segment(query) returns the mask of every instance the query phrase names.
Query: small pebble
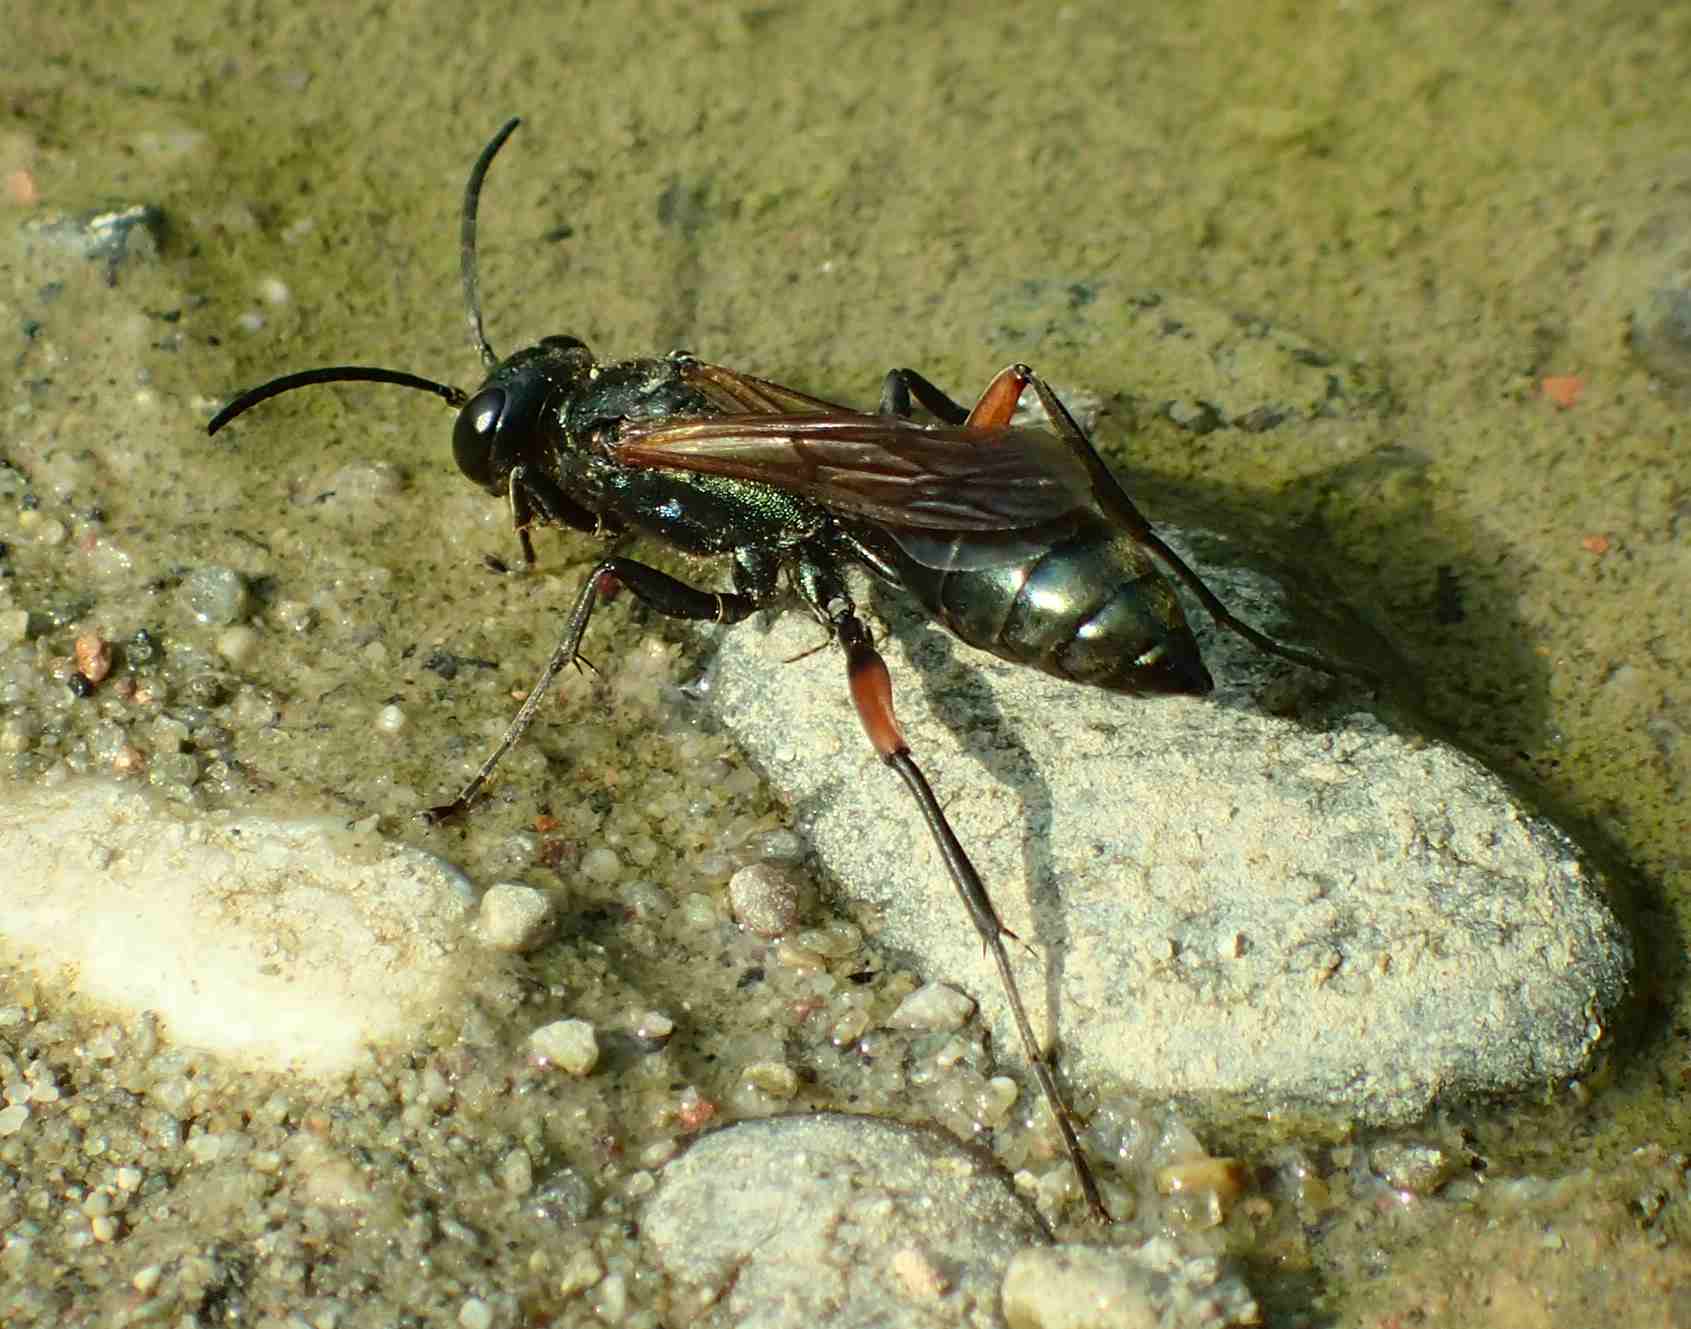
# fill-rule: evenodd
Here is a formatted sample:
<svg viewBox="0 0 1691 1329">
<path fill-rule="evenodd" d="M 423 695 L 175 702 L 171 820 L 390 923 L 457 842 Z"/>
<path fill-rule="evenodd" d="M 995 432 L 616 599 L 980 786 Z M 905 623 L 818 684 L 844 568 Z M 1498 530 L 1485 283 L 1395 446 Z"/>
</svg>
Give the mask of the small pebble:
<svg viewBox="0 0 1691 1329">
<path fill-rule="evenodd" d="M 703 931 L 715 926 L 718 921 L 718 915 L 715 903 L 709 894 L 702 892 L 690 892 L 682 899 L 682 921 L 685 928 L 691 931 Z"/>
<path fill-rule="evenodd" d="M 1295 1203 L 1308 1222 L 1322 1215 L 1335 1206 L 1333 1189 L 1306 1156 L 1296 1151 L 1280 1169 L 1282 1180 L 1289 1184 L 1289 1189 Z"/>
<path fill-rule="evenodd" d="M 805 930 L 795 939 L 802 945 L 829 959 L 843 959 L 857 953 L 862 947 L 862 931 L 857 925 L 843 920 L 837 920 L 827 926 Z"/>
<path fill-rule="evenodd" d="M 790 866 L 800 862 L 807 851 L 806 841 L 791 829 L 780 828 L 759 833 L 748 839 L 746 849 L 760 860 L 765 862 Z"/>
<path fill-rule="evenodd" d="M 892 1272 L 903 1287 L 907 1295 L 917 1299 L 931 1301 L 938 1300 L 948 1289 L 948 1283 L 942 1270 L 922 1251 L 908 1247 L 895 1253 L 891 1262 Z"/>
<path fill-rule="evenodd" d="M 584 1076 L 592 1071 L 597 1062 L 599 1052 L 594 1027 L 586 1020 L 568 1019 L 550 1023 L 535 1030 L 529 1037 L 530 1049 L 533 1056 L 571 1074 Z"/>
<path fill-rule="evenodd" d="M 109 674 L 112 661 L 112 645 L 96 633 L 82 633 L 75 639 L 74 651 L 79 673 L 91 683 L 99 683 Z"/>
<path fill-rule="evenodd" d="M 202 623 L 227 627 L 240 621 L 248 613 L 249 595 L 244 579 L 233 569 L 217 566 L 208 566 L 189 572 L 182 582 L 181 593 L 190 612 Z"/>
<path fill-rule="evenodd" d="M 790 939 L 783 938 L 774 945 L 770 957 L 779 968 L 809 972 L 817 972 L 825 969 L 827 962 L 824 956 L 812 949 L 798 944 Z"/>
<path fill-rule="evenodd" d="M 0 1110 L 0 1137 L 13 1135 L 23 1128 L 30 1114 L 29 1106 L 22 1104 L 14 1104 Z"/>
<path fill-rule="evenodd" d="M 742 1078 L 755 1088 L 772 1097 L 784 1100 L 790 1099 L 797 1093 L 798 1081 L 796 1073 L 783 1062 L 770 1060 L 751 1063 L 742 1071 Z"/>
<path fill-rule="evenodd" d="M 1168 1165 L 1155 1171 L 1154 1180 L 1157 1192 L 1171 1198 L 1173 1208 L 1186 1225 L 1195 1230 L 1214 1228 L 1222 1224 L 1245 1189 L 1248 1178 L 1245 1168 L 1238 1159 L 1223 1157 L 1203 1157 Z"/>
<path fill-rule="evenodd" d="M 732 916 L 741 926 L 758 935 L 768 937 L 783 935 L 796 927 L 800 920 L 805 882 L 801 875 L 790 869 L 768 863 L 755 863 L 735 871 L 728 884 L 728 897 Z"/>
<path fill-rule="evenodd" d="M 69 533 L 64 523 L 37 510 L 27 510 L 17 515 L 17 526 L 20 533 L 36 543 L 49 546 L 63 543 Z"/>
<path fill-rule="evenodd" d="M 944 983 L 928 983 L 906 996 L 887 1021 L 887 1027 L 935 1031 L 950 1031 L 961 1027 L 975 1011 L 975 1003 L 971 998 Z"/>
<path fill-rule="evenodd" d="M 251 659 L 259 643 L 259 637 L 256 631 L 243 624 L 236 624 L 219 633 L 214 644 L 218 654 L 230 664 L 239 665 Z"/>
<path fill-rule="evenodd" d="M 497 950 L 512 952 L 527 951 L 542 943 L 550 933 L 553 913 L 549 898 L 538 889 L 517 883 L 497 883 L 484 894 L 474 925 L 476 933 L 483 943 Z"/>
<path fill-rule="evenodd" d="M 487 1302 L 479 1298 L 472 1297 L 462 1303 L 457 1319 L 462 1329 L 491 1329 L 494 1322 L 493 1311 Z"/>
<path fill-rule="evenodd" d="M 626 1279 L 621 1273 L 613 1273 L 602 1280 L 598 1287 L 595 1299 L 595 1309 L 600 1319 L 612 1324 L 622 1321 L 627 1312 L 628 1295 Z"/>
<path fill-rule="evenodd" d="M 601 846 L 588 851 L 581 859 L 580 868 L 582 875 L 595 882 L 606 884 L 616 881 L 622 873 L 622 864 L 614 851 Z"/>
<path fill-rule="evenodd" d="M 597 1283 L 604 1276 L 604 1267 L 598 1256 L 593 1250 L 584 1248 L 576 1251 L 565 1264 L 559 1278 L 558 1289 L 560 1295 L 567 1297 L 583 1291 Z"/>
<path fill-rule="evenodd" d="M 985 1120 L 991 1125 L 998 1125 L 1007 1119 L 1020 1094 L 1019 1086 L 1013 1078 L 1001 1075 L 991 1078 L 987 1083 L 987 1094 L 983 1107 Z"/>
<path fill-rule="evenodd" d="M 510 1151 L 501 1161 L 499 1168 L 500 1183 L 505 1190 L 514 1195 L 526 1195 L 533 1187 L 532 1162 L 526 1149 L 517 1148 Z"/>
<path fill-rule="evenodd" d="M 166 788 L 186 788 L 197 782 L 200 774 L 199 765 L 194 756 L 188 753 L 159 753 L 153 758 L 148 771 L 149 781 L 156 786 Z"/>
<path fill-rule="evenodd" d="M 1221 1193 L 1228 1199 L 1235 1198 L 1242 1191 L 1245 1181 L 1245 1169 L 1238 1159 L 1223 1157 L 1206 1157 L 1173 1164 L 1158 1169 L 1155 1175 L 1156 1188 L 1161 1195 L 1172 1195 L 1200 1191 Z"/>
<path fill-rule="evenodd" d="M 1432 1146 L 1406 1143 L 1378 1145 L 1369 1152 L 1369 1165 L 1390 1187 L 1420 1195 L 1431 1195 L 1453 1177 L 1459 1169 L 1458 1160 L 1445 1151 Z"/>
<path fill-rule="evenodd" d="M 684 1131 L 691 1132 L 701 1129 L 716 1117 L 719 1109 L 715 1102 L 700 1095 L 696 1087 L 688 1085 L 682 1090 L 675 1104 L 675 1115 L 677 1123 Z"/>
<path fill-rule="evenodd" d="M 287 630 L 301 634 L 313 630 L 319 619 L 318 611 L 312 605 L 296 600 L 284 600 L 276 603 L 272 611 L 274 619 Z"/>
<path fill-rule="evenodd" d="M 640 1151 L 639 1157 L 640 1167 L 654 1171 L 660 1168 L 679 1152 L 679 1142 L 672 1138 L 664 1138 L 655 1141 Z"/>
<path fill-rule="evenodd" d="M 634 1032 L 638 1038 L 651 1042 L 660 1042 L 667 1039 L 673 1034 L 675 1026 L 673 1019 L 661 1012 L 653 1010 L 646 1012 L 640 1016 L 636 1023 Z"/>
<path fill-rule="evenodd" d="M 220 1133 L 208 1133 L 192 1137 L 187 1143 L 187 1151 L 195 1162 L 207 1165 L 217 1162 L 228 1150 L 228 1137 Z"/>
<path fill-rule="evenodd" d="M 867 1030 L 870 1022 L 868 1013 L 860 1008 L 852 1008 L 840 1016 L 829 1029 L 829 1040 L 837 1047 L 843 1047 L 856 1042 Z"/>
</svg>

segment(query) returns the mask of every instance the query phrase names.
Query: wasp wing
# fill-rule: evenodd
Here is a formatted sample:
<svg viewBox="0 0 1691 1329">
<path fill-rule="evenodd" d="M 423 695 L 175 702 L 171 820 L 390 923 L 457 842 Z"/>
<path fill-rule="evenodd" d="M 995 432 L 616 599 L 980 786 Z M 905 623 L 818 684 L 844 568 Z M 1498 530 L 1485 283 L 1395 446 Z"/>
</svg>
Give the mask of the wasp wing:
<svg viewBox="0 0 1691 1329">
<path fill-rule="evenodd" d="M 716 409 L 726 415 L 755 414 L 856 414 L 850 408 L 802 393 L 785 385 L 706 362 L 678 353 L 681 378 L 713 404 Z"/>
<path fill-rule="evenodd" d="M 835 411 L 793 414 L 723 415 L 647 423 L 629 422 L 611 450 L 623 464 L 712 474 L 765 483 L 806 497 L 838 515 L 868 520 L 896 535 L 901 529 L 956 534 L 1019 531 L 1096 511 L 1088 469 L 1057 436 L 1033 429 L 922 425 L 897 417 Z"/>
</svg>

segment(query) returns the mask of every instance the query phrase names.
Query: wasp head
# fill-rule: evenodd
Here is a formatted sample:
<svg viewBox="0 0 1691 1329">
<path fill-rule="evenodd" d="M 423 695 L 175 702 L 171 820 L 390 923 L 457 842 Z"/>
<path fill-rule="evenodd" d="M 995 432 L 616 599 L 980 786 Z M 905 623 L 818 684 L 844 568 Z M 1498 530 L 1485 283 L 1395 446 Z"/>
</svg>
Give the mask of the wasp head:
<svg viewBox="0 0 1691 1329">
<path fill-rule="evenodd" d="M 588 382 L 594 365 L 592 354 L 578 338 L 554 335 L 499 362 L 483 384 L 460 409 L 453 435 L 453 454 L 460 471 L 474 483 L 494 494 L 505 493 L 511 471 L 521 464 L 541 461 L 548 434 L 548 422 L 557 422 L 559 409 Z"/>
</svg>

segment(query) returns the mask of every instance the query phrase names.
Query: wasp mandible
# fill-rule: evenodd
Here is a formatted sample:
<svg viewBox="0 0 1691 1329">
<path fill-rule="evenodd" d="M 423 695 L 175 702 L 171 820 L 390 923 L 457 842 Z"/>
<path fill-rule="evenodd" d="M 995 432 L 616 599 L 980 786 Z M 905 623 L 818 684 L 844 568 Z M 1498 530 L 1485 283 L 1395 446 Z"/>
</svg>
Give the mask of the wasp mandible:
<svg viewBox="0 0 1691 1329">
<path fill-rule="evenodd" d="M 461 276 L 471 337 L 488 372 L 475 394 L 406 372 L 367 366 L 326 367 L 285 375 L 234 397 L 207 425 L 211 434 L 268 397 L 313 384 L 348 381 L 387 383 L 435 393 L 457 410 L 453 455 L 465 477 L 507 503 L 526 565 L 536 561 L 530 533 L 536 526 L 650 535 L 688 553 L 730 558 L 732 590 L 701 589 L 633 558 L 606 556 L 588 574 L 567 617 L 563 636 L 498 744 L 454 799 L 420 814 L 435 822 L 468 809 L 503 756 L 527 729 L 557 673 L 574 663 L 598 598 L 617 583 L 658 613 L 680 619 L 736 624 L 791 591 L 845 654 L 848 689 L 873 748 L 908 786 L 976 929 L 994 957 L 1016 1026 L 1092 1215 L 1109 1218 L 1061 1094 L 1024 1009 L 1003 941 L 1009 933 L 900 732 L 887 671 L 851 596 L 845 570 L 854 567 L 913 596 L 928 614 L 972 646 L 1075 682 L 1127 693 L 1207 694 L 1214 686 L 1163 565 L 1227 628 L 1277 657 L 1329 672 L 1365 672 L 1282 645 L 1235 617 L 1150 527 L 1049 385 L 1024 364 L 1010 365 L 966 409 L 912 369 L 887 372 L 876 412 L 864 412 L 680 353 L 603 363 L 575 336 L 550 336 L 501 360 L 484 336 L 475 238 L 479 195 L 492 160 L 521 121 L 512 118 L 484 146 L 466 182 L 460 229 Z M 1011 416 L 1030 389 L 1051 428 L 1017 427 Z M 935 422 L 915 420 L 919 405 Z"/>
</svg>

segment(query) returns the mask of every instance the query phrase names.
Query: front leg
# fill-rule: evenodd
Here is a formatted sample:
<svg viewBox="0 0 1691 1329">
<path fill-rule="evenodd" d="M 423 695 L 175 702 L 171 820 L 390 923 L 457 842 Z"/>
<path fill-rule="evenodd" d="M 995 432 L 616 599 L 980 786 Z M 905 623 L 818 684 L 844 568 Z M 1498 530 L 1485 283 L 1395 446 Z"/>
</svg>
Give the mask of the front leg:
<svg viewBox="0 0 1691 1329">
<path fill-rule="evenodd" d="M 569 614 L 562 637 L 498 744 L 452 802 L 431 807 L 418 814 L 431 825 L 464 811 L 479 793 L 498 763 L 530 726 L 553 680 L 565 665 L 584 663 L 578 651 L 598 599 L 614 583 L 626 588 L 634 597 L 666 617 L 697 621 L 739 623 L 771 598 L 778 583 L 779 562 L 760 551 L 736 551 L 735 576 L 737 592 L 716 592 L 695 588 L 659 570 L 632 559 L 613 557 L 602 560 L 587 577 Z"/>
<path fill-rule="evenodd" d="M 511 469 L 508 479 L 508 502 L 513 528 L 518 536 L 525 566 L 531 569 L 536 561 L 530 531 L 533 524 L 566 526 L 584 532 L 598 534 L 608 529 L 608 524 L 564 493 L 556 483 L 538 469 L 518 465 Z"/>
</svg>

